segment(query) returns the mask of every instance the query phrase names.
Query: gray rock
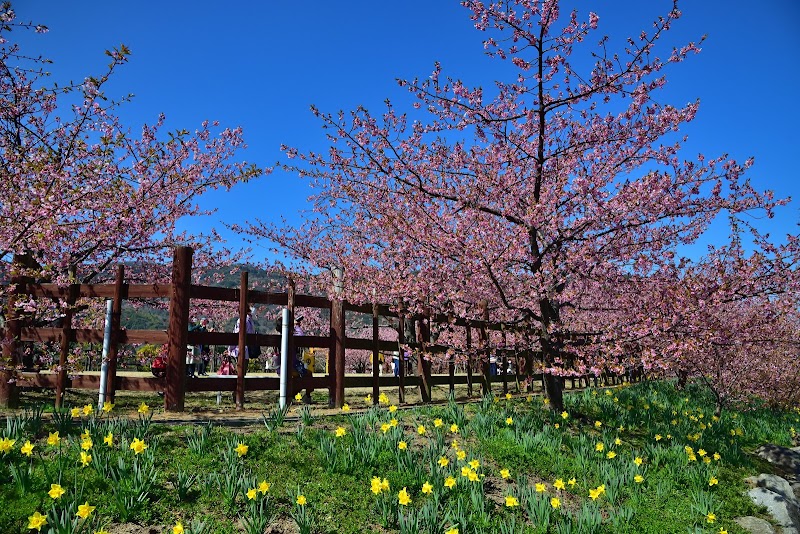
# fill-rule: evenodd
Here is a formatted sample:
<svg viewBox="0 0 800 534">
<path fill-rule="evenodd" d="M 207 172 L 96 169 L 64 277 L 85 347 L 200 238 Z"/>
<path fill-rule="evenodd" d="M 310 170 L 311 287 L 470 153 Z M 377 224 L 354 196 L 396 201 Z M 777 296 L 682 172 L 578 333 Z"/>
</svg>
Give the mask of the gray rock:
<svg viewBox="0 0 800 534">
<path fill-rule="evenodd" d="M 789 482 L 783 478 L 779 476 L 771 474 L 761 474 L 756 477 L 749 477 L 755 479 L 754 487 L 760 487 L 779 494 L 796 507 L 800 508 L 800 504 L 797 500 L 793 489 Z"/>
<path fill-rule="evenodd" d="M 776 524 L 781 527 L 784 534 L 800 534 L 800 510 L 795 504 L 779 494 L 761 487 L 757 487 L 747 491 L 750 498 L 758 505 L 766 507 L 774 519 Z"/>
<path fill-rule="evenodd" d="M 751 516 L 735 518 L 734 521 L 745 530 L 752 534 L 775 534 L 775 531 L 770 523 L 763 519 Z"/>
<path fill-rule="evenodd" d="M 772 444 L 765 444 L 756 449 L 755 453 L 760 457 L 775 465 L 796 475 L 800 475 L 800 447 L 792 449 L 787 448 Z"/>
</svg>

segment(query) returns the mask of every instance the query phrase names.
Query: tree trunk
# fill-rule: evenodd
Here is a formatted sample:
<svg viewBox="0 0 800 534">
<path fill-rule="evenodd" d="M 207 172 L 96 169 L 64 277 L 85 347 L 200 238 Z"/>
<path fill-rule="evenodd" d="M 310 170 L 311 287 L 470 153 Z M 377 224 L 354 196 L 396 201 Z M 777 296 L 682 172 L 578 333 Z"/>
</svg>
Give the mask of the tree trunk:
<svg viewBox="0 0 800 534">
<path fill-rule="evenodd" d="M 555 412 L 559 413 L 564 411 L 563 397 L 564 381 L 559 377 L 545 372 L 544 377 L 545 394 L 549 400 L 551 409 Z"/>
</svg>

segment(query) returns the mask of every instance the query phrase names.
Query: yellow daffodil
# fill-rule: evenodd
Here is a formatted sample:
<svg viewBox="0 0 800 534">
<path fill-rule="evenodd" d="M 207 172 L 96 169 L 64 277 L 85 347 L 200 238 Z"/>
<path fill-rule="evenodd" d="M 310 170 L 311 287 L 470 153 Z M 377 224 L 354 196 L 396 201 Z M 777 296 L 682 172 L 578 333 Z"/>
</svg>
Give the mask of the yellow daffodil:
<svg viewBox="0 0 800 534">
<path fill-rule="evenodd" d="M 407 448 L 407 442 L 405 441 L 400 441 L 398 444 L 398 449 L 401 450 L 406 450 Z"/>
<path fill-rule="evenodd" d="M 553 485 L 555 489 L 560 490 L 564 490 L 566 486 L 563 480 L 564 479 L 559 478 L 557 479 L 556 479 Z"/>
<path fill-rule="evenodd" d="M 715 522 L 716 520 L 716 516 L 713 512 L 709 512 L 706 516 L 706 522 L 710 524 Z"/>
<path fill-rule="evenodd" d="M 462 450 L 458 450 L 456 454 L 458 460 L 462 460 L 463 461 L 466 457 L 466 451 Z"/>
<path fill-rule="evenodd" d="M 590 489 L 589 492 L 589 496 L 593 501 L 597 499 L 601 494 L 601 492 L 597 489 Z"/>
<path fill-rule="evenodd" d="M 251 488 L 247 490 L 246 495 L 249 500 L 255 500 L 256 497 L 258 492 L 256 488 Z"/>
<path fill-rule="evenodd" d="M 11 451 L 16 440 L 12 440 L 6 437 L 2 438 L 4 439 L 0 439 L 0 450 L 4 455 Z"/>
<path fill-rule="evenodd" d="M 85 429 L 80 435 L 81 440 L 85 440 L 90 438 L 91 436 L 91 435 L 88 429 Z"/>
<path fill-rule="evenodd" d="M 33 515 L 28 517 L 29 522 L 28 529 L 33 530 L 41 531 L 41 527 L 47 524 L 46 516 L 41 514 L 36 510 Z"/>
<path fill-rule="evenodd" d="M 510 470 L 506 468 L 502 469 L 501 468 L 500 474 L 501 478 L 506 479 L 508 479 L 510 476 Z"/>
<path fill-rule="evenodd" d="M 621 439 L 619 438 L 615 438 L 614 442 L 616 446 L 620 446 L 622 443 Z"/>
<path fill-rule="evenodd" d="M 50 432 L 47 440 L 47 444 L 51 446 L 54 446 L 59 444 L 61 439 L 58 431 L 55 432 L 51 433 Z"/>
<path fill-rule="evenodd" d="M 301 494 L 297 496 L 296 503 L 297 504 L 301 506 L 305 506 L 307 504 L 307 500 L 305 496 Z"/>
<path fill-rule="evenodd" d="M 719 481 L 718 480 L 716 477 L 712 476 L 709 480 L 709 481 L 708 485 L 711 486 L 717 485 Z"/>
<path fill-rule="evenodd" d="M 298 392 L 294 397 L 295 401 L 300 402 L 302 399 L 302 394 Z"/>
<path fill-rule="evenodd" d="M 350 410 L 350 406 L 346 403 L 344 403 L 341 409 L 342 409 L 343 412 L 349 412 Z"/>
<path fill-rule="evenodd" d="M 26 440 L 25 444 L 20 448 L 20 452 L 25 455 L 29 457 L 31 456 L 34 448 L 34 445 L 28 440 Z"/>
<path fill-rule="evenodd" d="M 417 432 L 419 435 L 423 435 L 426 433 L 426 429 L 424 425 L 419 425 L 417 428 Z"/>
<path fill-rule="evenodd" d="M 93 408 L 92 405 L 88 404 L 84 406 L 82 411 L 83 413 L 83 415 L 87 416 L 91 414 L 93 412 Z"/>
<path fill-rule="evenodd" d="M 601 442 L 600 442 L 596 444 L 595 449 L 597 452 L 601 452 L 604 451 L 604 444 Z"/>
<path fill-rule="evenodd" d="M 447 457 L 441 456 L 438 461 L 438 465 L 442 467 L 446 467 L 449 463 L 449 459 Z"/>
<path fill-rule="evenodd" d="M 269 483 L 264 480 L 260 482 L 257 489 L 263 494 L 265 494 L 270 491 L 271 483 Z"/>
<path fill-rule="evenodd" d="M 455 478 L 451 476 L 450 476 L 446 478 L 443 485 L 449 489 L 451 489 L 455 486 L 456 482 Z"/>
<path fill-rule="evenodd" d="M 390 489 L 390 487 L 388 479 L 384 478 L 383 478 L 381 482 L 381 489 L 384 491 L 389 491 Z"/>
<path fill-rule="evenodd" d="M 109 432 L 103 439 L 104 443 L 109 447 L 113 447 L 113 439 L 114 437 L 112 432 Z"/>
<path fill-rule="evenodd" d="M 54 500 L 60 498 L 66 491 L 58 484 L 51 484 L 51 487 L 47 494 Z"/>
<path fill-rule="evenodd" d="M 576 480 L 573 476 L 573 478 L 570 478 L 567 483 L 571 486 L 569 487 L 574 487 L 576 484 Z"/>
<path fill-rule="evenodd" d="M 70 411 L 71 417 L 74 418 L 79 418 L 81 415 L 81 410 L 78 408 L 72 408 Z"/>
<path fill-rule="evenodd" d="M 476 459 L 474 459 L 469 462 L 470 467 L 471 467 L 474 469 L 478 469 L 480 466 L 480 461 Z"/>
<path fill-rule="evenodd" d="M 568 412 L 564 411 L 562 411 L 561 414 L 562 419 L 566 420 L 569 416 Z"/>
<path fill-rule="evenodd" d="M 83 519 L 87 519 L 91 513 L 95 510 L 95 506 L 89 506 L 88 501 L 83 504 L 78 506 L 77 516 Z"/>
<path fill-rule="evenodd" d="M 612 459 L 616 457 L 616 452 L 612 451 L 608 451 L 608 452 L 606 455 L 606 456 L 608 459 Z"/>
<path fill-rule="evenodd" d="M 92 460 L 92 456 L 88 454 L 84 451 L 80 451 L 80 460 L 82 467 L 86 467 Z"/>
<path fill-rule="evenodd" d="M 365 396 L 364 400 L 367 404 L 371 404 L 372 403 L 372 399 L 371 394 L 367 394 L 369 395 Z"/>
<path fill-rule="evenodd" d="M 423 485 L 421 490 L 423 494 L 431 494 L 433 490 L 433 487 L 427 480 Z"/>
<path fill-rule="evenodd" d="M 559 498 L 557 497 L 553 497 L 550 501 L 551 506 L 553 509 L 557 509 L 561 506 L 561 502 Z"/>
<path fill-rule="evenodd" d="M 513 418 L 511 417 L 507 417 L 505 421 L 506 425 L 508 426 L 513 425 Z"/>
<path fill-rule="evenodd" d="M 336 437 L 343 437 L 346 433 L 346 429 L 343 427 L 340 426 L 336 428 L 335 433 Z"/>
<path fill-rule="evenodd" d="M 388 407 L 390 413 L 395 413 L 397 411 L 397 407 L 396 405 L 392 405 Z"/>
<path fill-rule="evenodd" d="M 385 423 L 381 425 L 381 430 L 384 434 L 388 432 L 391 428 L 391 425 L 387 424 L 389 423 Z"/>
<path fill-rule="evenodd" d="M 91 450 L 93 446 L 93 441 L 89 438 L 85 439 L 81 442 L 81 447 L 82 449 L 87 451 Z"/>
<path fill-rule="evenodd" d="M 384 393 L 380 393 L 379 398 L 379 403 L 384 405 L 389 404 L 389 400 L 388 396 Z"/>
<path fill-rule="evenodd" d="M 391 427 L 397 427 L 399 423 L 397 419 L 396 418 L 392 418 L 389 423 Z"/>
<path fill-rule="evenodd" d="M 599 429 L 602 425 L 602 422 L 598 420 L 599 421 L 595 421 L 594 426 Z"/>
<path fill-rule="evenodd" d="M 507 400 L 510 400 L 512 398 L 512 394 L 507 392 L 505 396 Z"/>
<path fill-rule="evenodd" d="M 642 465 L 643 461 L 641 457 L 636 457 L 633 461 L 635 465 L 640 466 Z"/>
<path fill-rule="evenodd" d="M 172 530 L 173 534 L 185 534 L 185 530 L 181 522 L 178 522 L 174 525 Z"/>
<path fill-rule="evenodd" d="M 137 410 L 138 413 L 141 414 L 145 415 L 149 412 L 150 408 L 149 407 L 146 403 L 142 402 L 139 406 Z"/>
<path fill-rule="evenodd" d="M 459 429 L 457 424 L 453 423 L 455 424 L 451 424 L 450 428 L 450 432 L 454 433 L 458 433 Z"/>
<path fill-rule="evenodd" d="M 542 483 L 536 483 L 535 486 L 535 491 L 538 493 L 542 493 L 546 491 L 546 484 Z"/>
<path fill-rule="evenodd" d="M 519 502 L 517 498 L 513 496 L 507 495 L 509 496 L 505 496 L 505 506 L 508 507 L 514 507 L 519 506 Z"/>
<path fill-rule="evenodd" d="M 451 528 L 444 533 L 446 534 L 459 534 L 459 530 L 457 528 L 453 527 Z"/>
<path fill-rule="evenodd" d="M 249 448 L 248 446 L 242 443 L 238 443 L 234 450 L 239 455 L 237 456 L 241 457 L 248 453 Z"/>
<path fill-rule="evenodd" d="M 719 461 L 721 457 L 720 454 L 715 452 L 713 455 L 713 457 L 715 461 Z"/>
<path fill-rule="evenodd" d="M 102 407 L 103 412 L 108 413 L 112 411 L 114 407 L 114 404 L 108 401 L 105 401 Z"/>
<path fill-rule="evenodd" d="M 660 441 L 662 438 L 663 437 L 659 434 L 654 435 L 655 441 Z"/>
<path fill-rule="evenodd" d="M 134 451 L 137 455 L 144 452 L 144 450 L 148 448 L 144 441 L 137 438 L 134 438 L 133 442 L 130 445 L 130 449 Z"/>
<path fill-rule="evenodd" d="M 479 480 L 479 476 L 477 472 L 471 469 L 467 476 L 468 480 L 474 482 L 480 481 Z"/>
<path fill-rule="evenodd" d="M 411 499 L 407 491 L 406 487 L 402 487 L 404 488 L 398 493 L 398 501 L 400 505 L 406 506 L 410 504 L 411 503 Z"/>
<path fill-rule="evenodd" d="M 434 420 L 434 427 L 437 428 L 443 426 L 443 422 L 441 418 L 438 418 Z"/>
<path fill-rule="evenodd" d="M 380 494 L 382 490 L 381 481 L 382 480 L 378 477 L 373 477 L 371 481 L 371 491 L 376 495 Z"/>
<path fill-rule="evenodd" d="M 473 471 L 472 470 L 468 465 L 466 465 L 461 468 L 461 473 L 462 477 L 468 478 L 469 477 L 469 473 Z"/>
<path fill-rule="evenodd" d="M 639 483 L 643 482 L 644 478 L 641 475 L 637 474 L 634 478 L 634 482 Z"/>
</svg>

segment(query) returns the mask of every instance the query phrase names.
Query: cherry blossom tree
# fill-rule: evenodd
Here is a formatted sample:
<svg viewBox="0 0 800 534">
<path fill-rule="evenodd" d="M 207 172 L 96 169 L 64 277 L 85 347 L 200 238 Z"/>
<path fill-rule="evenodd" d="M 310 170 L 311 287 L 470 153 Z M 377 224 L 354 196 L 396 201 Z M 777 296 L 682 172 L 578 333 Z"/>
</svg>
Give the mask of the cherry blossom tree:
<svg viewBox="0 0 800 534">
<path fill-rule="evenodd" d="M 197 197 L 210 189 L 227 188 L 261 174 L 261 170 L 237 158 L 244 146 L 241 128 L 223 129 L 215 122 L 205 122 L 196 130 L 164 131 L 165 115 L 136 133 L 118 117 L 118 111 L 131 97 L 113 98 L 104 92 L 106 84 L 127 61 L 131 53 L 124 45 L 105 53 L 110 58 L 106 71 L 85 77 L 81 83 L 62 85 L 50 81 L 45 57 L 29 57 L 13 40 L 16 31 L 46 32 L 47 28 L 17 21 L 11 3 L 4 3 L 0 9 L 0 187 L 4 192 L 0 207 L 0 262 L 8 263 L 14 255 L 27 255 L 42 271 L 38 274 L 54 280 L 97 281 L 108 274 L 108 266 L 121 261 L 152 265 L 162 264 L 166 250 L 178 243 L 209 249 L 208 245 L 220 239 L 213 231 L 206 236 L 185 234 L 177 229 L 179 219 L 208 213 L 197 205 Z"/>
<path fill-rule="evenodd" d="M 679 246 L 695 242 L 719 214 L 732 216 L 760 209 L 769 216 L 777 203 L 769 192 L 758 192 L 744 176 L 752 161 L 740 163 L 725 155 L 684 157 L 680 127 L 696 118 L 699 101 L 677 106 L 661 101 L 667 70 L 700 51 L 697 42 L 671 48 L 662 41 L 681 15 L 676 4 L 650 28 L 625 41 L 617 53 L 610 38 L 599 36 L 600 16 L 562 10 L 558 0 L 520 0 L 488 3 L 464 0 L 472 22 L 483 37 L 484 48 L 506 76 L 490 89 L 445 76 L 439 63 L 426 78 L 399 81 L 411 101 L 404 112 L 388 101 L 377 115 L 364 108 L 331 114 L 312 108 L 326 132 L 330 147 L 325 154 L 285 147 L 288 169 L 312 180 L 315 212 L 300 228 L 282 228 L 255 221 L 246 229 L 252 236 L 267 238 L 322 272 L 343 267 L 345 294 L 352 300 L 369 300 L 373 291 L 385 301 L 405 301 L 406 305 L 480 320 L 478 303 L 486 298 L 491 321 L 501 322 L 532 340 L 543 355 L 546 389 L 554 409 L 561 409 L 562 375 L 584 366 L 579 354 L 564 349 L 568 335 L 581 320 L 576 311 L 589 290 L 602 290 L 621 277 L 648 277 L 673 258 Z M 597 356 L 590 368 L 598 371 L 615 362 Z"/>
<path fill-rule="evenodd" d="M 612 339 L 636 340 L 648 370 L 679 377 L 679 384 L 692 379 L 705 385 L 715 398 L 718 412 L 736 403 L 750 404 L 756 398 L 774 406 L 791 407 L 800 402 L 800 346 L 798 339 L 800 304 L 797 282 L 798 256 L 794 238 L 782 246 L 774 246 L 756 234 L 755 249 L 747 253 L 743 241 L 744 235 L 735 224 L 730 244 L 712 249 L 700 260 L 665 267 L 650 277 L 630 281 L 628 288 L 617 287 L 616 296 L 620 300 L 609 308 L 619 310 L 634 306 L 642 311 L 642 318 L 633 324 L 620 313 L 603 314 L 608 352 L 617 352 Z"/>
<path fill-rule="evenodd" d="M 170 249 L 177 244 L 195 247 L 194 274 L 239 260 L 240 254 L 225 249 L 213 229 L 204 235 L 184 233 L 178 226 L 180 219 L 209 213 L 196 203 L 199 196 L 212 189 L 226 189 L 264 173 L 257 166 L 241 161 L 240 152 L 245 148 L 241 128 L 222 128 L 215 122 L 204 122 L 195 130 L 165 131 L 166 117 L 162 114 L 136 131 L 120 119 L 119 110 L 131 96 L 114 97 L 105 88 L 132 53 L 125 45 L 106 51 L 109 61 L 105 71 L 84 77 L 80 83 L 50 81 L 46 58 L 29 56 L 13 39 L 20 31 L 47 32 L 47 27 L 18 21 L 10 2 L 0 4 L 0 191 L 0 274 L 7 285 L 10 274 L 59 283 L 101 283 L 114 279 L 113 264 L 125 263 L 128 282 L 156 282 L 168 280 Z M 3 313 L 10 309 L 29 323 L 56 320 L 64 316 L 67 302 L 28 301 L 11 296 L 3 299 Z M 14 351 L 4 342 L 0 373 L 3 384 L 13 382 L 14 371 L 21 362 L 20 350 Z M 96 323 L 103 317 L 95 308 L 75 316 L 75 322 Z M 77 303 L 78 308 L 102 304 L 96 299 Z"/>
</svg>

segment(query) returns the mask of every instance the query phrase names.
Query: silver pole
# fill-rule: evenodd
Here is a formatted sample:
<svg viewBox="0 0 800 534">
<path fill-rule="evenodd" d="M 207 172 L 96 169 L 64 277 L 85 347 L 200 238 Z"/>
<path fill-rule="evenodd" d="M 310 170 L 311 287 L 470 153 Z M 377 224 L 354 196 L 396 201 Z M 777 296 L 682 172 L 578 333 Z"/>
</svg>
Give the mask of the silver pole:
<svg viewBox="0 0 800 534">
<path fill-rule="evenodd" d="M 288 308 L 283 308 L 282 313 L 281 350 L 281 358 L 279 390 L 279 408 L 284 409 L 287 404 L 287 385 L 289 373 L 289 312 Z"/>
<path fill-rule="evenodd" d="M 99 391 L 98 410 L 102 409 L 105 399 L 105 393 L 108 376 L 108 369 L 109 365 L 108 360 L 108 355 L 110 350 L 112 313 L 113 300 L 106 300 L 106 311 L 104 335 L 102 354 L 102 359 Z"/>
</svg>

